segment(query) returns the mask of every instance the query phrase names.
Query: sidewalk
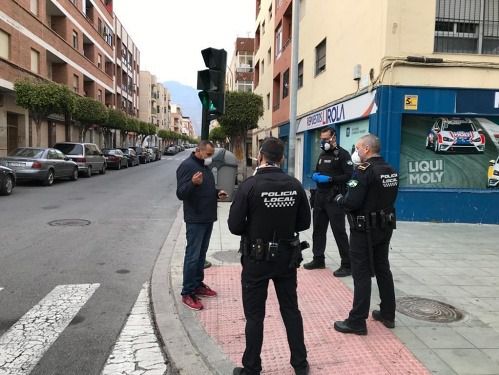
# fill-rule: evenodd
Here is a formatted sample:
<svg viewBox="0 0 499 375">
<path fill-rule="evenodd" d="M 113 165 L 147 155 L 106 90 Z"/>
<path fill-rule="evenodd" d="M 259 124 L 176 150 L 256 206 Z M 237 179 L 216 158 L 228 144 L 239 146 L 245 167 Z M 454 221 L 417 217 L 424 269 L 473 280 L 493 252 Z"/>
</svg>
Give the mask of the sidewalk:
<svg viewBox="0 0 499 375">
<path fill-rule="evenodd" d="M 346 318 L 351 305 L 353 285 L 351 278 L 336 279 L 331 271 L 338 267 L 339 256 L 330 230 L 326 255 L 327 269 L 308 271 L 300 268 L 298 274 L 299 305 L 304 319 L 305 336 L 312 374 L 488 374 L 499 374 L 499 265 L 498 226 L 486 225 L 419 223 L 400 222 L 394 235 L 390 257 L 399 307 L 415 314 L 424 315 L 431 321 L 412 318 L 397 311 L 395 330 L 387 329 L 379 323 L 368 319 L 368 336 L 343 335 L 333 330 L 332 321 Z M 156 323 L 169 359 L 180 374 L 231 374 L 234 366 L 239 365 L 244 347 L 244 320 L 240 289 L 239 238 L 230 234 L 226 224 L 230 203 L 219 203 L 218 220 L 215 225 L 207 256 L 214 266 L 206 270 L 205 282 L 219 293 L 217 298 L 203 300 L 205 310 L 194 312 L 184 307 L 180 301 L 183 256 L 185 248 L 185 227 L 180 210 L 155 266 L 151 287 Z M 264 374 L 293 374 L 289 361 L 289 350 L 273 287 L 269 286 L 262 357 Z M 438 323 L 439 318 L 454 317 L 455 311 L 420 300 L 400 300 L 408 296 L 426 298 L 452 305 L 464 314 L 464 319 L 449 323 Z M 376 285 L 373 281 L 372 310 L 379 302 Z M 301 234 L 301 239 L 311 241 L 311 229 Z M 311 259 L 311 249 L 304 252 L 305 262 Z"/>
</svg>

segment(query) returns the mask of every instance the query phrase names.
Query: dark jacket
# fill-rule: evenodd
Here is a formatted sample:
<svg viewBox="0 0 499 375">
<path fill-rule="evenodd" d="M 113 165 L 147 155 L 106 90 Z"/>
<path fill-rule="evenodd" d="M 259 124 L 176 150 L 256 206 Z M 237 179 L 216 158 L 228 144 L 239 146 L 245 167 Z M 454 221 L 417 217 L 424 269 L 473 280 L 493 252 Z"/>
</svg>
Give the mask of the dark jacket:
<svg viewBox="0 0 499 375">
<path fill-rule="evenodd" d="M 229 230 L 236 235 L 244 235 L 251 241 L 262 238 L 265 242 L 292 238 L 295 233 L 306 230 L 310 227 L 311 217 L 307 196 L 300 182 L 296 179 L 287 175 L 279 167 L 267 167 L 258 169 L 256 175 L 245 180 L 240 186 L 231 205 L 228 221 Z"/>
<path fill-rule="evenodd" d="M 204 160 L 200 160 L 192 153 L 190 157 L 183 161 L 178 168 L 176 172 L 177 180 L 177 187 L 176 194 L 178 198 L 183 201 L 184 219 L 185 223 L 210 223 L 217 220 L 217 191 L 213 174 L 209 168 L 204 165 Z M 203 173 L 203 183 L 197 186 L 192 183 L 192 176 L 199 171 Z"/>
<path fill-rule="evenodd" d="M 317 188 L 320 190 L 331 189 L 335 189 L 337 193 L 346 193 L 346 184 L 351 178 L 353 171 L 353 163 L 350 154 L 344 149 L 339 146 L 331 150 L 323 151 L 320 155 L 317 162 L 315 171 L 319 172 L 332 178 L 332 181 L 327 183 L 317 183 Z"/>
</svg>

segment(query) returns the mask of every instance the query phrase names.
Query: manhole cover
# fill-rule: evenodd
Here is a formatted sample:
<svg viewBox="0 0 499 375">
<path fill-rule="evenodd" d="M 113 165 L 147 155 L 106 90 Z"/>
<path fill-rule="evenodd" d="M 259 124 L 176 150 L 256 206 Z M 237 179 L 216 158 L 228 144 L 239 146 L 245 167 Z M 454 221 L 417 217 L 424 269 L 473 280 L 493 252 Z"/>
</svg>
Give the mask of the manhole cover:
<svg viewBox="0 0 499 375">
<path fill-rule="evenodd" d="M 240 263 L 240 255 L 237 250 L 230 250 L 226 251 L 219 251 L 212 254 L 213 257 L 218 260 L 223 262 L 230 263 Z"/>
<path fill-rule="evenodd" d="M 88 220 L 80 219 L 62 219 L 58 220 L 54 220 L 49 222 L 48 224 L 52 226 L 86 226 L 91 224 L 92 223 Z"/>
<path fill-rule="evenodd" d="M 464 318 L 464 314 L 463 313 L 451 305 L 430 299 L 417 297 L 402 297 L 397 299 L 397 311 L 403 314 L 416 319 L 440 323 L 448 323 L 458 321 Z"/>
</svg>

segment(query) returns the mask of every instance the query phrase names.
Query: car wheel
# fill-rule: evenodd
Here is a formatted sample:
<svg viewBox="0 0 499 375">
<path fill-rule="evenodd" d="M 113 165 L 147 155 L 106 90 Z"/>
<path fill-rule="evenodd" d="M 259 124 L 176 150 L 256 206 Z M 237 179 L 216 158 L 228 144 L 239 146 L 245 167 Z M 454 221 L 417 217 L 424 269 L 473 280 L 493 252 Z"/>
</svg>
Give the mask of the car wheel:
<svg viewBox="0 0 499 375">
<path fill-rule="evenodd" d="M 92 166 L 89 165 L 87 168 L 86 178 L 87 177 L 89 178 L 92 177 Z"/>
<path fill-rule="evenodd" d="M 50 186 L 53 184 L 54 180 L 54 171 L 51 169 L 49 169 L 49 170 L 45 179 L 45 180 L 42 181 L 42 184 L 45 186 Z"/>
<path fill-rule="evenodd" d="M 6 175 L 1 186 L 0 187 L 0 195 L 10 195 L 12 192 L 14 184 L 13 179 L 13 177 L 9 175 Z"/>
<path fill-rule="evenodd" d="M 106 167 L 107 169 L 106 163 L 104 163 L 100 171 L 98 172 L 101 174 L 105 174 L 106 172 Z"/>
<path fill-rule="evenodd" d="M 74 168 L 74 169 L 71 176 L 71 180 L 75 181 L 78 180 L 79 175 L 78 168 Z"/>
<path fill-rule="evenodd" d="M 119 163 L 117 165 L 117 170 L 120 170 L 121 168 L 121 161 L 119 161 Z"/>
<path fill-rule="evenodd" d="M 428 137 L 426 137 L 426 140 L 425 145 L 426 149 L 430 149 L 430 145 Z"/>
<path fill-rule="evenodd" d="M 438 141 L 435 141 L 434 139 L 433 144 L 433 149 L 434 153 L 439 153 L 439 150 Z"/>
</svg>

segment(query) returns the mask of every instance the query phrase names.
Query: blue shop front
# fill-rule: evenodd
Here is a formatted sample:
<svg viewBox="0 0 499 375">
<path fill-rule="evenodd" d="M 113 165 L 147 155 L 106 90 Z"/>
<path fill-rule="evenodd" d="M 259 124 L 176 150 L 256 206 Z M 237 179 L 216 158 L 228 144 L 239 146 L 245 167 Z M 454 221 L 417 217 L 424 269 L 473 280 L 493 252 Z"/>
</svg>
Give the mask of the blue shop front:
<svg viewBox="0 0 499 375">
<path fill-rule="evenodd" d="M 369 132 L 377 135 L 382 143 L 382 156 L 400 172 L 400 187 L 397 203 L 398 218 L 402 220 L 448 222 L 459 222 L 499 224 L 499 90 L 381 86 L 375 90 L 350 98 L 346 101 L 333 103 L 306 115 L 298 120 L 297 134 L 303 141 L 303 183 L 306 188 L 314 187 L 315 183 L 311 179 L 320 150 L 320 130 L 327 125 L 336 129 L 339 145 L 352 153 L 357 139 Z M 287 136 L 283 127 L 283 140 Z"/>
</svg>

